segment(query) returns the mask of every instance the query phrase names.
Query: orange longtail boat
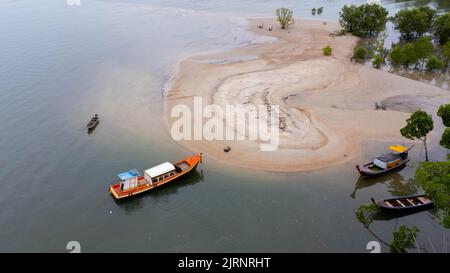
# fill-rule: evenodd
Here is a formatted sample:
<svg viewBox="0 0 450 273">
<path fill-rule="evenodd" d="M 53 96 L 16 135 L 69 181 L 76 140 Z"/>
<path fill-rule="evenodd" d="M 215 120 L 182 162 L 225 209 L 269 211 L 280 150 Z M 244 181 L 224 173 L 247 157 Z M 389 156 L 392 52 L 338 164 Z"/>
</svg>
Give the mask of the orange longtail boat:
<svg viewBox="0 0 450 273">
<path fill-rule="evenodd" d="M 172 163 L 166 162 L 153 167 L 144 171 L 144 175 L 142 175 L 135 169 L 119 174 L 120 182 L 114 184 L 108 189 L 115 199 L 121 199 L 133 196 L 153 189 L 168 183 L 190 172 L 196 168 L 198 164 L 202 162 L 202 152 L 194 156 L 188 157 L 178 162 Z"/>
</svg>

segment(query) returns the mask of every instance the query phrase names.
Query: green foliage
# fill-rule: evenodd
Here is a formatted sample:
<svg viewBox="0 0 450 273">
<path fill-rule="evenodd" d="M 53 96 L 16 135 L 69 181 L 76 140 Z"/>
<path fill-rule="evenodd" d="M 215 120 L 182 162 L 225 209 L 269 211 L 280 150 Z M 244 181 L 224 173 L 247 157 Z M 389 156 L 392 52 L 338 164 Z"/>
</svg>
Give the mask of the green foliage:
<svg viewBox="0 0 450 273">
<path fill-rule="evenodd" d="M 419 110 L 415 112 L 406 120 L 407 124 L 404 128 L 400 129 L 401 135 L 411 140 L 418 139 L 422 141 L 424 145 L 425 149 L 426 161 L 428 161 L 428 157 L 426 141 L 426 137 L 429 132 L 432 131 L 434 126 L 432 116 L 427 113 L 423 111 Z"/>
<path fill-rule="evenodd" d="M 276 13 L 277 19 L 282 29 L 286 29 L 289 25 L 293 24 L 295 21 L 293 17 L 293 11 L 287 8 L 278 8 L 280 9 L 276 9 Z"/>
<path fill-rule="evenodd" d="M 419 110 L 412 114 L 410 118 L 407 119 L 407 125 L 400 130 L 403 136 L 409 139 L 421 139 L 425 137 L 433 128 L 433 121 L 431 115 L 423 111 Z"/>
<path fill-rule="evenodd" d="M 448 41 L 442 48 L 442 54 L 445 60 L 447 65 L 449 64 L 450 60 L 450 41 Z"/>
<path fill-rule="evenodd" d="M 439 107 L 437 114 L 441 118 L 444 125 L 444 126 L 449 127 L 450 127 L 450 104 L 444 104 Z"/>
<path fill-rule="evenodd" d="M 450 12 L 448 12 L 436 18 L 434 25 L 434 33 L 435 37 L 442 45 L 446 43 L 450 40 Z"/>
<path fill-rule="evenodd" d="M 436 14 L 436 11 L 428 7 L 418 7 L 420 8 L 409 9 L 403 9 L 398 12 L 393 18 L 391 18 L 395 26 L 395 29 L 399 31 L 404 39 L 410 40 L 411 39 L 416 39 L 421 36 L 430 31 L 432 27 L 434 18 Z"/>
<path fill-rule="evenodd" d="M 431 55 L 433 51 L 433 48 L 432 37 L 430 36 L 426 37 L 420 37 L 414 44 L 414 52 L 418 61 L 424 62 Z"/>
<path fill-rule="evenodd" d="M 345 5 L 342 9 L 340 13 L 340 24 L 346 31 L 351 32 L 356 36 L 363 37 L 373 36 L 385 29 L 386 24 L 388 16 L 388 11 L 380 5 L 374 4 L 366 4 L 358 6 L 353 5 L 349 6 Z"/>
<path fill-rule="evenodd" d="M 317 10 L 315 9 L 317 8 L 313 8 L 311 11 L 312 15 L 316 15 Z"/>
<path fill-rule="evenodd" d="M 356 213 L 356 217 L 358 221 L 362 223 L 367 229 L 373 221 L 375 216 L 379 211 L 379 206 L 376 204 L 370 204 L 368 205 L 362 205 L 357 209 Z"/>
<path fill-rule="evenodd" d="M 374 67 L 379 69 L 384 62 L 384 60 L 382 56 L 378 54 L 377 53 L 374 57 L 374 59 L 372 63 Z"/>
<path fill-rule="evenodd" d="M 406 126 L 400 130 L 401 134 L 405 137 L 409 139 L 423 139 L 427 134 L 433 130 L 433 120 L 429 114 L 423 111 L 419 110 L 413 113 L 412 113 L 411 117 L 406 120 Z"/>
<path fill-rule="evenodd" d="M 449 228 L 450 228 L 450 214 L 447 214 L 447 215 L 443 217 L 442 223 L 444 227 Z"/>
<path fill-rule="evenodd" d="M 412 227 L 408 227 L 404 225 L 401 225 L 398 229 L 398 230 L 393 233 L 393 240 L 390 245 L 391 252 L 394 253 L 406 253 L 408 248 L 410 248 L 414 247 L 414 244 L 416 240 L 416 236 L 419 231 L 420 231 L 418 227 L 414 226 Z"/>
<path fill-rule="evenodd" d="M 443 133 L 440 141 L 440 145 L 447 149 L 450 149 L 450 128 L 446 128 Z"/>
<path fill-rule="evenodd" d="M 354 57 L 358 59 L 365 59 L 367 55 L 367 49 L 364 49 L 366 48 L 360 46 L 360 47 L 357 48 L 355 52 Z"/>
<path fill-rule="evenodd" d="M 323 54 L 327 56 L 330 56 L 332 53 L 332 47 L 330 47 L 329 45 L 325 47 L 321 50 L 323 50 Z"/>
<path fill-rule="evenodd" d="M 384 33 L 380 35 L 379 36 L 375 45 L 375 51 L 380 55 L 382 59 L 382 63 L 385 63 L 385 60 L 388 55 L 389 51 L 384 46 L 387 35 L 388 34 Z"/>
<path fill-rule="evenodd" d="M 403 45 L 397 45 L 391 50 L 390 57 L 391 61 L 394 66 L 402 65 L 406 67 L 407 67 L 412 64 L 417 64 L 419 60 L 415 52 L 414 44 L 410 43 Z"/>
<path fill-rule="evenodd" d="M 392 48 L 392 49 L 389 56 L 391 61 L 394 66 L 405 65 L 405 58 L 404 54 L 403 47 L 399 45 L 397 45 Z M 406 64 L 409 65 L 409 63 Z"/>
<path fill-rule="evenodd" d="M 432 37 L 428 36 L 426 37 L 420 37 L 416 42 L 412 43 L 408 43 L 401 45 L 396 45 L 392 50 L 390 54 L 390 58 L 393 65 L 397 66 L 402 65 L 406 67 L 413 65 L 417 66 L 420 63 L 424 63 L 433 52 L 433 48 Z"/>
<path fill-rule="evenodd" d="M 428 60 L 426 65 L 427 69 L 427 70 L 431 71 L 437 69 L 442 69 L 444 65 L 444 62 L 437 57 L 433 55 Z"/>
<path fill-rule="evenodd" d="M 426 194 L 430 199 L 434 201 L 434 205 L 441 210 L 442 223 L 446 228 L 450 228 L 450 161 L 445 162 L 422 162 L 419 167 L 416 171 L 415 177 L 418 184 L 424 189 Z"/>
</svg>

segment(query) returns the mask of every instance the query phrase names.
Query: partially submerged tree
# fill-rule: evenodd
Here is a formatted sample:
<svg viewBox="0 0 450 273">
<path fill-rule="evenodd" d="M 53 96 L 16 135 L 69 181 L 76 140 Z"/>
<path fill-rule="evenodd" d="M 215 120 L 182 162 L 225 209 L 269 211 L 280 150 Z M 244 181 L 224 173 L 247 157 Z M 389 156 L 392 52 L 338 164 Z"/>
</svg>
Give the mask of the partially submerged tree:
<svg viewBox="0 0 450 273">
<path fill-rule="evenodd" d="M 443 226 L 450 229 L 450 161 L 446 162 L 422 162 L 419 167 L 416 171 L 415 177 L 418 184 L 424 189 L 426 194 L 430 199 L 434 201 L 434 206 L 440 210 L 440 213 L 437 215 L 441 218 Z"/>
<path fill-rule="evenodd" d="M 417 59 L 416 66 L 419 64 L 423 65 L 425 62 L 431 55 L 433 51 L 433 46 L 432 39 L 431 35 L 426 37 L 421 37 L 413 44 L 414 48 L 414 52 Z"/>
<path fill-rule="evenodd" d="M 434 25 L 434 33 L 435 37 L 442 45 L 446 43 L 450 40 L 450 12 L 448 12 L 436 18 Z"/>
<path fill-rule="evenodd" d="M 390 243 L 385 241 L 374 233 L 370 228 L 370 224 L 375 220 L 375 216 L 380 212 L 379 206 L 373 203 L 373 204 L 359 206 L 356 212 L 356 217 L 358 221 L 364 225 L 364 226 L 377 240 L 390 248 L 391 252 L 399 253 L 400 252 L 406 252 L 408 248 L 412 248 L 414 246 L 413 244 L 416 240 L 416 235 L 419 230 L 416 226 L 410 228 L 406 226 L 402 226 L 396 231 L 393 234 L 394 240 Z"/>
<path fill-rule="evenodd" d="M 365 5 L 355 6 L 353 5 L 349 6 L 345 5 L 342 9 L 340 13 L 340 24 L 346 31 L 351 32 L 356 36 L 363 37 L 368 37 L 373 36 L 385 29 L 385 26 L 388 19 L 388 11 L 383 7 L 377 4 L 363 4 Z"/>
<path fill-rule="evenodd" d="M 368 205 L 362 205 L 357 209 L 356 213 L 356 217 L 359 222 L 363 224 L 365 228 L 369 228 L 370 225 L 374 220 L 375 215 L 379 212 L 379 206 L 375 204 L 370 204 Z"/>
<path fill-rule="evenodd" d="M 431 30 L 433 24 L 433 20 L 436 14 L 436 11 L 428 7 L 418 7 L 420 8 L 408 9 L 402 9 L 393 17 L 391 19 L 395 26 L 395 29 L 399 31 L 404 39 L 409 40 L 418 38 L 422 36 Z"/>
<path fill-rule="evenodd" d="M 401 225 L 398 230 L 393 233 L 393 240 L 390 245 L 391 251 L 393 253 L 406 253 L 408 248 L 413 248 L 415 244 L 416 240 L 416 236 L 419 231 L 420 231 L 418 227 L 414 226 L 412 227 L 408 227 L 404 225 Z"/>
<path fill-rule="evenodd" d="M 432 131 L 434 126 L 432 116 L 427 113 L 423 111 L 419 110 L 410 115 L 412 116 L 406 120 L 407 124 L 404 128 L 400 129 L 400 133 L 405 137 L 412 140 L 417 139 L 422 141 L 425 149 L 426 161 L 428 161 L 427 144 L 427 134 Z"/>
<path fill-rule="evenodd" d="M 317 14 L 320 15 L 323 13 L 323 7 L 319 7 L 317 10 Z"/>
<path fill-rule="evenodd" d="M 295 21 L 293 17 L 293 11 L 287 8 L 278 8 L 280 9 L 276 9 L 276 11 L 277 19 L 282 29 L 286 29 L 289 25 L 293 24 Z"/>
<path fill-rule="evenodd" d="M 426 61 L 430 57 L 433 51 L 433 45 L 431 36 L 424 37 L 420 37 L 417 41 L 413 43 L 399 44 L 394 47 L 390 53 L 390 57 L 392 64 L 396 66 L 401 65 L 408 67 L 411 65 L 415 65 L 415 67 L 422 66 L 422 68 Z"/>
<path fill-rule="evenodd" d="M 447 154 L 450 147 L 450 128 L 446 128 L 443 133 L 440 141 L 440 145 L 447 149 Z"/>
<path fill-rule="evenodd" d="M 442 54 L 444 58 L 446 66 L 448 66 L 450 62 L 450 41 L 446 41 L 448 42 L 442 47 Z"/>
<path fill-rule="evenodd" d="M 444 62 L 436 56 L 432 55 L 428 60 L 426 66 L 428 71 L 430 71 L 430 72 L 437 69 L 442 69 L 444 65 Z"/>
<path fill-rule="evenodd" d="M 441 118 L 444 125 L 444 126 L 449 127 L 450 127 L 450 104 L 443 104 L 445 105 L 441 105 L 438 110 L 437 115 Z"/>
<path fill-rule="evenodd" d="M 396 66 L 401 65 L 407 67 L 408 67 L 413 64 L 417 64 L 418 63 L 418 59 L 417 54 L 416 54 L 414 45 L 411 43 L 407 43 L 409 44 L 401 45 L 397 45 L 392 49 L 390 54 L 389 56 L 393 65 Z"/>
</svg>

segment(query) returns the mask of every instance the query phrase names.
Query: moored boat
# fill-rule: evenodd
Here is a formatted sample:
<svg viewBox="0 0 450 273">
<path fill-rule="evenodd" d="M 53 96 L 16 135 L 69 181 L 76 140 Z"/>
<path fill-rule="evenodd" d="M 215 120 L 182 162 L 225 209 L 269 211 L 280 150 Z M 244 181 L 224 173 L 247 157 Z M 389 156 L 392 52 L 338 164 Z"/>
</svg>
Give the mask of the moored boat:
<svg viewBox="0 0 450 273">
<path fill-rule="evenodd" d="M 94 114 L 96 115 L 92 118 L 91 119 L 89 123 L 87 125 L 88 130 L 92 130 L 97 126 L 99 122 L 99 118 L 97 114 Z"/>
<path fill-rule="evenodd" d="M 360 164 L 356 166 L 356 167 L 361 176 L 374 176 L 383 174 L 399 168 L 405 165 L 409 161 L 408 154 L 409 151 L 414 145 L 409 148 L 399 145 L 394 145 L 389 147 L 393 152 L 388 153 L 381 155 L 377 157 L 371 162 L 364 164 Z"/>
<path fill-rule="evenodd" d="M 433 205 L 433 201 L 428 198 L 424 195 L 413 195 L 409 196 L 399 197 L 394 198 L 384 199 L 376 201 L 372 198 L 372 202 L 378 205 L 382 208 L 387 210 L 396 211 L 401 212 L 399 211 L 404 211 L 424 209 L 429 207 Z"/>
<path fill-rule="evenodd" d="M 141 175 L 136 169 L 119 174 L 120 182 L 114 184 L 108 189 L 115 199 L 120 199 L 130 197 L 138 194 L 143 193 L 168 183 L 190 172 L 196 168 L 199 163 L 201 163 L 203 156 L 201 152 L 200 154 L 186 158 L 178 162 L 172 163 L 166 162 L 153 167 L 144 171 L 144 175 Z"/>
</svg>

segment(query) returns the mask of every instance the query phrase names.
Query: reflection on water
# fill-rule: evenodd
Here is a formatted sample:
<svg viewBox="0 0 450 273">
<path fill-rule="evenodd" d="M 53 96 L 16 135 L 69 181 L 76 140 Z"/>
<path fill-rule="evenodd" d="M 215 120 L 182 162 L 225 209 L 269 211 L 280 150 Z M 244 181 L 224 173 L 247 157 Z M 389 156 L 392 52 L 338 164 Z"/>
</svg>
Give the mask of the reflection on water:
<svg viewBox="0 0 450 273">
<path fill-rule="evenodd" d="M 204 173 L 202 168 L 200 171 L 194 170 L 180 178 L 168 184 L 159 187 L 155 189 L 145 193 L 128 198 L 118 200 L 114 199 L 116 204 L 118 208 L 123 209 L 125 212 L 130 213 L 134 212 L 140 209 L 144 208 L 143 198 L 152 198 L 156 202 L 162 200 L 169 195 L 178 193 L 178 189 L 189 186 L 192 186 L 200 182 L 204 181 Z"/>
<path fill-rule="evenodd" d="M 438 210 L 434 208 L 428 208 L 430 209 L 425 209 L 421 211 L 414 210 L 398 212 L 392 211 L 387 211 L 382 209 L 377 213 L 375 214 L 374 219 L 376 221 L 389 221 L 394 219 L 398 220 L 404 217 L 419 213 L 431 219 L 437 219 L 436 213 L 438 213 Z"/>
<path fill-rule="evenodd" d="M 419 71 L 410 69 L 406 70 L 401 68 L 390 68 L 390 72 L 415 80 L 421 81 L 433 85 L 440 87 L 444 89 L 449 89 L 450 75 L 450 71 L 446 70 L 441 72 L 437 72 Z"/>
<path fill-rule="evenodd" d="M 376 184 L 383 184 L 387 185 L 388 191 L 390 193 L 394 196 L 400 196 L 411 195 L 417 193 L 417 185 L 413 179 L 406 179 L 398 172 L 393 172 L 388 174 L 380 176 L 374 177 L 359 177 L 355 185 L 354 191 L 352 192 L 351 197 L 354 199 L 356 196 L 356 192 L 361 189 L 370 187 Z M 397 170 L 399 171 L 406 167 L 404 166 Z"/>
</svg>

